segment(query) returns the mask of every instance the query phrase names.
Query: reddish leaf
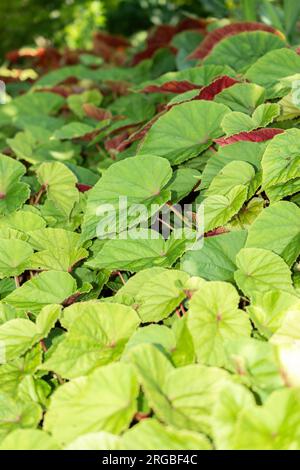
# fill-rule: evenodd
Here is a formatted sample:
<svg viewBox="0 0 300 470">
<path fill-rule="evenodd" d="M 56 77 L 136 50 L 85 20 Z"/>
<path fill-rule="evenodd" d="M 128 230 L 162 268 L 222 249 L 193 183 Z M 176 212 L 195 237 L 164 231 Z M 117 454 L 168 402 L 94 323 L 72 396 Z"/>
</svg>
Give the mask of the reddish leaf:
<svg viewBox="0 0 300 470">
<path fill-rule="evenodd" d="M 155 116 L 137 131 L 129 136 L 129 138 L 128 138 L 122 142 L 120 144 L 117 149 L 119 152 L 124 150 L 128 147 L 134 142 L 140 140 L 145 136 L 152 126 L 157 120 L 163 114 L 168 110 L 166 108 L 165 110 Z"/>
<path fill-rule="evenodd" d="M 272 139 L 276 135 L 284 132 L 284 129 L 272 128 L 264 128 L 246 132 L 241 132 L 232 136 L 215 139 L 214 142 L 221 146 L 232 144 L 239 141 L 263 142 Z"/>
<path fill-rule="evenodd" d="M 123 131 L 127 130 L 129 135 L 134 132 L 140 127 L 141 123 L 133 124 L 128 124 L 126 125 L 122 124 L 122 122 L 123 120 L 115 118 L 114 120 L 115 122 L 119 120 L 120 122 L 120 127 L 115 128 L 111 131 L 109 135 L 113 135 L 122 131 Z"/>
<path fill-rule="evenodd" d="M 125 38 L 121 36 L 117 35 L 112 35 L 107 33 L 101 32 L 96 32 L 94 35 L 94 39 L 101 42 L 106 44 L 111 47 L 115 48 L 122 47 L 129 47 L 130 45 L 129 41 Z"/>
<path fill-rule="evenodd" d="M 173 37 L 177 32 L 176 27 L 171 25 L 160 25 L 151 30 L 148 38 L 147 41 L 148 46 L 155 46 L 158 48 L 163 46 L 169 44 Z"/>
<path fill-rule="evenodd" d="M 127 131 L 125 131 L 121 133 L 112 138 L 106 140 L 105 143 L 105 149 L 106 149 L 108 153 L 113 154 L 120 151 L 119 148 L 122 143 L 127 139 L 129 135 Z"/>
<path fill-rule="evenodd" d="M 215 96 L 221 92 L 223 90 L 232 86 L 237 83 L 238 83 L 238 81 L 230 77 L 226 76 L 221 76 L 207 86 L 202 88 L 199 94 L 193 99 L 213 100 Z"/>
<path fill-rule="evenodd" d="M 110 119 L 112 119 L 112 114 L 109 110 L 102 108 L 98 108 L 98 107 L 94 105 L 89 103 L 85 103 L 82 107 L 86 115 L 91 118 L 100 121 Z"/>
<path fill-rule="evenodd" d="M 110 89 L 112 92 L 119 96 L 123 96 L 128 94 L 128 91 L 131 86 L 131 83 L 124 81 L 114 81 L 106 80 L 105 83 Z"/>
<path fill-rule="evenodd" d="M 85 192 L 90 190 L 92 187 L 92 186 L 80 183 L 77 183 L 76 185 L 77 189 L 81 192 Z"/>
<path fill-rule="evenodd" d="M 7 52 L 5 56 L 6 60 L 8 60 L 10 62 L 17 62 L 20 57 L 19 50 L 13 50 L 8 52 Z"/>
<path fill-rule="evenodd" d="M 73 65 L 78 64 L 80 55 L 83 53 L 86 53 L 87 51 L 79 49 L 75 50 L 65 49 L 62 55 L 62 61 L 63 65 Z"/>
<path fill-rule="evenodd" d="M 29 58 L 40 57 L 45 54 L 46 49 L 44 48 L 35 48 L 37 49 L 29 48 L 21 48 L 23 49 L 13 50 L 11 51 L 6 54 L 6 59 L 11 62 L 15 62 L 17 61 L 21 58 Z"/>
<path fill-rule="evenodd" d="M 65 98 L 66 98 L 70 95 L 75 93 L 70 89 L 66 87 L 57 85 L 59 86 L 47 87 L 41 88 L 36 91 L 41 92 L 51 92 L 59 95 Z"/>
<path fill-rule="evenodd" d="M 216 29 L 210 32 L 192 54 L 189 55 L 188 59 L 204 59 L 221 40 L 227 37 L 244 32 L 259 31 L 264 31 L 276 34 L 281 37 L 283 36 L 281 32 L 270 26 L 265 24 L 254 22 L 239 22 L 237 23 L 230 24 L 220 28 Z"/>
<path fill-rule="evenodd" d="M 200 32 L 205 33 L 207 25 L 209 21 L 199 18 L 186 18 L 179 22 L 179 23 L 176 28 L 176 29 L 178 33 L 183 31 L 190 30 L 200 30 Z"/>
<path fill-rule="evenodd" d="M 77 292 L 75 293 L 63 301 L 62 304 L 65 307 L 69 306 L 76 302 L 77 300 L 81 295 L 81 293 L 79 292 Z M 71 272 L 71 269 L 70 270 Z"/>
<path fill-rule="evenodd" d="M 123 64 L 125 60 L 125 50 L 130 44 L 126 39 L 120 36 L 115 36 L 102 32 L 96 32 L 93 37 L 93 49 L 95 53 L 103 58 L 106 62 L 115 63 L 119 65 Z"/>
<path fill-rule="evenodd" d="M 102 130 L 96 130 L 94 131 L 93 131 L 77 138 L 74 138 L 74 140 L 79 141 L 83 140 L 81 141 L 89 142 L 93 140 L 101 131 Z"/>
<path fill-rule="evenodd" d="M 205 238 L 210 237 L 216 236 L 229 232 L 229 230 L 224 227 L 221 226 L 213 230 L 206 232 L 204 235 Z"/>
<path fill-rule="evenodd" d="M 132 60 L 132 64 L 136 65 L 143 60 L 147 59 L 152 57 L 158 49 L 163 48 L 168 48 L 172 53 L 176 53 L 177 49 L 171 46 L 170 47 L 170 42 L 177 31 L 175 26 L 167 25 L 159 25 L 152 30 L 149 35 L 147 40 L 147 44 L 146 48 L 142 51 L 135 54 Z"/>
<path fill-rule="evenodd" d="M 145 87 L 142 91 L 144 93 L 174 93 L 178 94 L 183 93 L 190 90 L 196 89 L 200 89 L 202 87 L 197 85 L 196 85 L 186 80 L 180 81 L 173 80 L 173 81 L 166 82 L 161 85 L 150 85 Z"/>
</svg>

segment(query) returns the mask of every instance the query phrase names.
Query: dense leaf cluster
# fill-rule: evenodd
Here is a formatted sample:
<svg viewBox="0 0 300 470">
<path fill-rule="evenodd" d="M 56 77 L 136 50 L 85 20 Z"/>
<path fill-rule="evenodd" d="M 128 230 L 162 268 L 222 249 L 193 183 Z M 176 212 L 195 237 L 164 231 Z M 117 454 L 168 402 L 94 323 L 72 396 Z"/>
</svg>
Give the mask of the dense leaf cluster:
<svg viewBox="0 0 300 470">
<path fill-rule="evenodd" d="M 8 81 L 7 90 L 14 96 L 0 107 L 1 140 L 0 173 L 0 449 L 300 449 L 300 277 L 299 273 L 300 233 L 300 106 L 294 85 L 300 77 L 300 56 L 277 30 L 257 23 L 244 23 L 217 29 L 220 25 L 201 20 L 186 20 L 175 27 L 163 26 L 150 31 L 143 49 L 136 50 L 123 39 L 98 33 L 93 53 L 77 52 L 71 65 L 65 56 L 56 59 L 46 74 L 44 67 L 54 51 L 23 52 L 12 59 L 35 67 L 41 78 L 25 83 L 26 93 L 17 93 L 20 84 L 15 78 Z M 153 204 L 171 207 L 170 236 L 153 238 L 147 226 L 142 239 L 125 239 L 121 235 L 135 227 L 130 217 L 124 221 L 117 201 L 126 195 L 129 209 L 142 203 L 148 210 L 145 222 L 149 223 Z M 191 250 L 187 238 L 175 236 L 178 211 L 171 209 L 188 201 L 195 212 L 204 207 L 204 243 L 202 249 Z M 98 205 L 109 203 L 115 206 L 118 220 L 117 238 L 97 239 Z"/>
</svg>

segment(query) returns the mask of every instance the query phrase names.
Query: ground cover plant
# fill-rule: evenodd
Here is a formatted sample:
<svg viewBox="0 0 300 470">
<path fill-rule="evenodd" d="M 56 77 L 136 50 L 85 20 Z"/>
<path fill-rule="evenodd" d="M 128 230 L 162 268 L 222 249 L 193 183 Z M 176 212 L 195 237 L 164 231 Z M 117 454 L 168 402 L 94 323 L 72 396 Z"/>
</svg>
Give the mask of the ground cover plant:
<svg viewBox="0 0 300 470">
<path fill-rule="evenodd" d="M 300 196 L 300 54 L 279 30 L 258 22 L 223 23 L 215 20 L 186 18 L 175 26 L 163 25 L 149 29 L 145 42 L 136 46 L 124 38 L 100 32 L 94 35 L 93 49 L 61 52 L 52 48 L 22 49 L 8 54 L 0 112 L 0 449 L 290 449 L 300 449 Z M 129 237 L 137 227 L 136 209 L 146 208 L 139 220 L 143 222 L 139 237 Z M 150 223 L 158 212 L 159 236 Z M 179 211 L 185 204 L 189 206 L 189 220 Z M 126 218 L 118 202 L 126 197 Z M 165 222 L 162 211 L 168 212 L 169 222 Z"/>
</svg>

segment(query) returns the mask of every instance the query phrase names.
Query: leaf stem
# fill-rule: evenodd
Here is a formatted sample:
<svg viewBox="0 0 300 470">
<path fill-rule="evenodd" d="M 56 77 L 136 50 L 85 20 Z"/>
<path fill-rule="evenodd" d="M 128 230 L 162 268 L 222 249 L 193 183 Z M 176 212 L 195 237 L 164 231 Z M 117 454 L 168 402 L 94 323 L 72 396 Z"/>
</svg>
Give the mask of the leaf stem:
<svg viewBox="0 0 300 470">
<path fill-rule="evenodd" d="M 182 215 L 173 205 L 169 204 L 168 205 L 169 209 L 180 219 L 188 226 L 191 228 L 193 228 L 193 226 L 188 219 L 185 218 L 187 217 L 182 216 Z"/>
<path fill-rule="evenodd" d="M 41 339 L 40 342 L 40 344 L 44 352 L 47 352 L 47 348 L 45 343 L 43 339 Z"/>
<path fill-rule="evenodd" d="M 183 317 L 186 313 L 186 311 L 182 303 L 180 305 L 180 309 L 182 313 Z"/>
<path fill-rule="evenodd" d="M 43 184 L 40 189 L 36 194 L 34 198 L 33 204 L 36 205 L 39 203 L 41 197 L 44 193 L 46 189 L 46 185 L 44 184 Z"/>
<path fill-rule="evenodd" d="M 119 271 L 117 271 L 118 276 L 120 277 L 121 281 L 123 284 L 124 286 L 126 283 L 126 282 L 121 272 Z"/>
<path fill-rule="evenodd" d="M 158 216 L 157 220 L 162 223 L 162 224 L 166 226 L 171 230 L 173 231 L 174 229 L 174 227 L 173 227 L 169 224 L 159 217 Z"/>
<path fill-rule="evenodd" d="M 14 279 L 16 288 L 19 288 L 20 286 L 20 280 L 18 276 L 14 276 Z"/>
<path fill-rule="evenodd" d="M 176 310 L 176 313 L 177 317 L 178 315 L 178 318 L 181 318 L 181 314 L 178 308 L 176 308 L 175 312 Z"/>
</svg>

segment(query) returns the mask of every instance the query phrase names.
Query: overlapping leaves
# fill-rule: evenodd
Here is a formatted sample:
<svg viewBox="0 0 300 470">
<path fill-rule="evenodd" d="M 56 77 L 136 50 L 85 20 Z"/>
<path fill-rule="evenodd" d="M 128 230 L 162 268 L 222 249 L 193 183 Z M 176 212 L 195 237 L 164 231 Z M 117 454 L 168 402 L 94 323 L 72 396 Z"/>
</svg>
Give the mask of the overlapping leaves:
<svg viewBox="0 0 300 470">
<path fill-rule="evenodd" d="M 23 94 L 18 95 L 9 83 L 7 88 L 12 97 L 0 110 L 0 248 L 0 449 L 119 449 L 299 449 L 300 272 L 300 242 L 299 103 L 294 84 L 299 78 L 300 58 L 276 29 L 255 23 L 239 23 L 219 28 L 220 24 L 189 19 L 178 26 L 158 27 L 147 37 L 147 47 L 141 53 L 133 48 L 121 67 L 108 64 L 92 52 L 88 55 L 78 51 L 78 64 L 58 68 L 41 76 L 34 84 L 22 83 Z M 166 31 L 169 35 L 166 43 L 155 42 Z M 180 211 L 188 204 L 189 217 Z M 131 59 L 138 64 L 128 68 Z"/>
</svg>

